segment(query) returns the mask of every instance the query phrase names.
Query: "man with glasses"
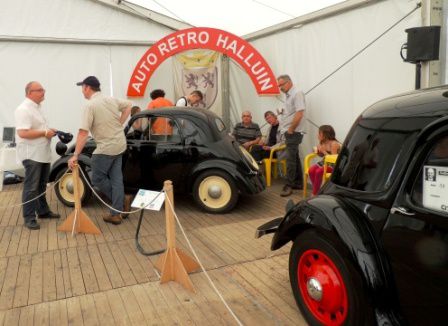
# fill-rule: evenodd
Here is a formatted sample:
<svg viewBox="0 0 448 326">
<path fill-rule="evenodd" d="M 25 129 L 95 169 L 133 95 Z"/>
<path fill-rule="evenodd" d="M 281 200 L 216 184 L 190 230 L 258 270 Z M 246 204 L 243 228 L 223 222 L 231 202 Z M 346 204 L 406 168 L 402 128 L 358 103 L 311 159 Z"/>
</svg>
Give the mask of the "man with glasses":
<svg viewBox="0 0 448 326">
<path fill-rule="evenodd" d="M 302 141 L 303 135 L 305 104 L 305 95 L 294 86 L 289 75 L 282 75 L 277 78 L 278 86 L 285 95 L 285 107 L 282 113 L 282 117 L 280 121 L 280 131 L 285 137 L 287 159 L 286 157 L 287 169 L 287 182 L 280 195 L 284 197 L 292 194 L 293 189 L 303 189 L 303 178 L 302 167 L 299 155 L 299 146 Z"/>
<path fill-rule="evenodd" d="M 25 88 L 26 99 L 19 105 L 15 111 L 15 118 L 17 145 L 17 157 L 22 163 L 25 169 L 25 177 L 22 195 L 23 209 L 23 215 L 26 227 L 32 230 L 40 229 L 40 225 L 36 222 L 36 215 L 40 218 L 58 218 L 61 216 L 50 211 L 45 195 L 35 198 L 46 191 L 46 187 L 49 177 L 51 157 L 51 148 L 50 150 L 51 139 L 56 133 L 56 129 L 49 128 L 47 121 L 42 111 L 41 104 L 45 97 L 45 90 L 39 82 L 35 81 L 30 81 Z"/>
<path fill-rule="evenodd" d="M 236 141 L 240 143 L 243 147 L 249 150 L 250 146 L 258 144 L 261 139 L 262 135 L 258 124 L 252 122 L 252 116 L 250 111 L 244 111 L 242 114 L 242 122 L 238 123 L 234 126 L 234 129 L 232 134 Z"/>
</svg>

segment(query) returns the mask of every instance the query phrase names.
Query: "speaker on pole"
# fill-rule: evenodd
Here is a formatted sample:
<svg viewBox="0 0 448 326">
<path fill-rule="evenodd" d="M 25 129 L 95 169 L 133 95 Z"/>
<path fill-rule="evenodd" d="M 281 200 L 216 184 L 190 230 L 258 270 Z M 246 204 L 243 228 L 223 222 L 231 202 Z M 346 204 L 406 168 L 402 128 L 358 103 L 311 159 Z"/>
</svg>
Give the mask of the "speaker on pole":
<svg viewBox="0 0 448 326">
<path fill-rule="evenodd" d="M 407 54 L 404 60 L 412 63 L 436 60 L 439 60 L 440 34 L 441 26 L 425 26 L 421 27 L 410 28 L 405 30 L 407 34 Z"/>
</svg>

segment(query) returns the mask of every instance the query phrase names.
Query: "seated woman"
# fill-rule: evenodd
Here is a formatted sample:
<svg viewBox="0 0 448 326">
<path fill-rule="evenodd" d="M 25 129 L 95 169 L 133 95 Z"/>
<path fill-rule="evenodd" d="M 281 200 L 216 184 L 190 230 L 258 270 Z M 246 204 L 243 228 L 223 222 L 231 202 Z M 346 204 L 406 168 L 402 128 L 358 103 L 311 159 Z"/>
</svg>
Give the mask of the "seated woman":
<svg viewBox="0 0 448 326">
<path fill-rule="evenodd" d="M 322 157 L 326 155 L 333 154 L 339 154 L 341 144 L 336 140 L 335 136 L 335 132 L 332 126 L 328 125 L 323 125 L 319 127 L 318 137 L 319 143 L 317 147 L 315 147 L 315 151 L 318 155 Z M 312 194 L 315 195 L 317 194 L 321 186 L 324 167 L 323 166 L 323 160 L 313 165 L 309 168 L 309 175 L 313 188 Z M 332 167 L 327 167 L 327 172 L 331 173 L 333 171 Z"/>
</svg>

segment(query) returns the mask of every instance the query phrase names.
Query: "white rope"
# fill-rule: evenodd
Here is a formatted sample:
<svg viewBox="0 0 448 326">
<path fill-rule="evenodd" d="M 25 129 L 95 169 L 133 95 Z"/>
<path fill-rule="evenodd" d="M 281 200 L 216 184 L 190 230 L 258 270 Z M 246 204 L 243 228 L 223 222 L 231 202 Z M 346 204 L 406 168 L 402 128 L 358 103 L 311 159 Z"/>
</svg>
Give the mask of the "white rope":
<svg viewBox="0 0 448 326">
<path fill-rule="evenodd" d="M 42 193 L 32 199 L 29 200 L 25 202 L 23 202 L 19 204 L 11 205 L 0 207 L 0 209 L 4 209 L 9 208 L 19 207 L 31 202 L 41 197 L 46 194 L 47 191 L 50 190 L 56 186 L 60 181 L 67 173 L 69 170 L 68 168 L 65 173 L 49 187 Z"/>
<path fill-rule="evenodd" d="M 209 276 L 203 265 L 197 255 L 182 226 L 178 217 L 170 200 L 168 196 L 165 196 L 166 199 L 174 215 L 182 233 L 189 247 L 200 266 L 206 277 L 213 288 L 227 309 L 234 318 L 236 322 L 239 326 L 243 326 L 243 324 L 230 307 L 217 288 Z"/>
<path fill-rule="evenodd" d="M 80 169 L 82 177 L 86 182 L 88 186 L 92 191 L 94 195 L 98 198 L 101 203 L 110 209 L 119 213 L 124 214 L 132 214 L 140 211 L 144 209 L 153 203 L 163 191 L 163 190 L 159 192 L 155 198 L 144 206 L 132 211 L 122 211 L 115 208 L 106 203 L 97 193 L 87 179 L 82 169 Z"/>
<path fill-rule="evenodd" d="M 168 202 L 171 209 L 181 230 L 182 233 L 186 240 L 189 247 L 199 264 L 201 268 L 212 287 L 227 309 L 233 317 L 239 326 L 243 326 L 243 324 L 236 315 L 227 303 L 209 276 L 203 265 L 197 255 L 182 226 L 179 220 L 172 204 L 167 195 L 165 198 Z M 80 169 L 83 177 L 87 184 L 95 195 L 104 205 L 113 210 L 120 213 L 131 214 L 140 211 L 144 209 L 148 206 L 162 193 L 167 191 L 162 189 L 156 197 L 146 205 L 136 210 L 127 212 L 118 210 L 112 207 L 106 203 L 102 199 L 95 191 L 86 178 L 82 169 Z"/>
</svg>

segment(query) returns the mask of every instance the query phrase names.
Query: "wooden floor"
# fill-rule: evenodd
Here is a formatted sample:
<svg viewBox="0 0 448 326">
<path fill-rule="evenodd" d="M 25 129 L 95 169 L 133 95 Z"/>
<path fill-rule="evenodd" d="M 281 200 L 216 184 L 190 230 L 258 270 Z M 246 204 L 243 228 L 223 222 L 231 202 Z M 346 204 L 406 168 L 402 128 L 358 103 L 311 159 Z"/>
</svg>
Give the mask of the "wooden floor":
<svg viewBox="0 0 448 326">
<path fill-rule="evenodd" d="M 61 214 L 61 220 L 40 220 L 41 230 L 31 231 L 24 227 L 20 204 L 22 185 L 4 186 L 0 196 L 0 325 L 146 325 L 236 325 L 234 319 L 211 287 L 202 271 L 190 275 L 197 293 L 189 292 L 175 282 L 161 285 L 154 264 L 158 256 L 145 257 L 136 250 L 134 239 L 139 214 L 132 215 L 119 226 L 104 223 L 101 217 L 107 214 L 107 210 L 95 198 L 83 207 L 102 232 L 99 236 L 79 234 L 73 237 L 69 234 L 55 231 L 57 227 L 73 209 L 59 203 L 53 191 L 49 191 L 47 198 L 52 210 Z M 210 277 L 228 304 L 244 325 L 306 325 L 296 306 L 290 287 L 288 273 L 288 257 L 290 246 L 274 252 L 270 251 L 271 236 L 254 240 L 255 228 L 275 217 L 283 215 L 286 199 L 278 196 L 282 185 L 278 182 L 259 196 L 241 197 L 237 207 L 230 215 L 212 215 L 201 212 L 192 202 L 191 197 L 175 198 L 177 214 L 191 242 Z M 142 242 L 146 249 L 159 249 L 165 247 L 165 221 L 163 212 L 146 212 L 141 232 Z M 185 240 L 178 229 L 177 234 L 178 246 L 191 255 Z M 296 202 L 300 199 L 301 193 L 296 192 L 291 198 Z"/>
</svg>

